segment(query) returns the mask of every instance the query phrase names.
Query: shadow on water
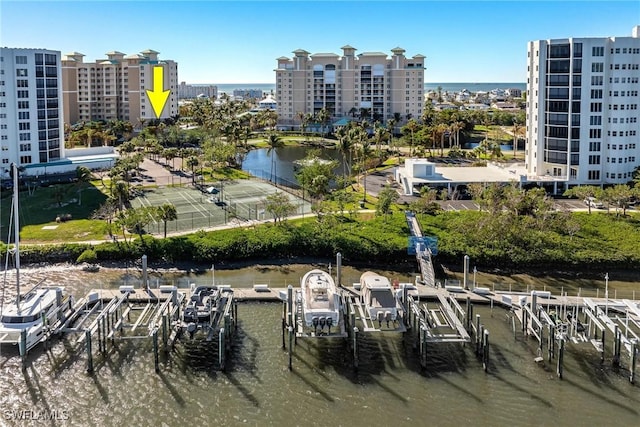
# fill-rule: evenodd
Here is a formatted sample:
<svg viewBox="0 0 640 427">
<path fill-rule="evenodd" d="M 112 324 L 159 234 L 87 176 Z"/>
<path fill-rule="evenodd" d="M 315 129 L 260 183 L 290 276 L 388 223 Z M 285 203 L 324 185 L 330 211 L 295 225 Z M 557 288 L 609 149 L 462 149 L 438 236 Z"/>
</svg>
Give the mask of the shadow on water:
<svg viewBox="0 0 640 427">
<path fill-rule="evenodd" d="M 563 382 L 570 384 L 574 387 L 583 391 L 598 399 L 608 403 L 617 407 L 618 408 L 637 416 L 640 415 L 637 405 L 636 407 L 631 407 L 622 403 L 619 401 L 602 393 L 599 393 L 592 389 L 587 388 L 587 387 L 572 380 L 570 378 L 564 377 Z M 625 394 L 624 396 L 629 399 L 631 394 Z M 636 397 L 636 403 L 638 400 Z"/>
<path fill-rule="evenodd" d="M 259 401 L 251 391 L 246 387 L 235 377 L 233 373 L 228 372 L 221 374 L 228 379 L 230 383 L 234 385 L 239 392 L 255 407 L 258 408 L 261 406 Z"/>
<path fill-rule="evenodd" d="M 309 387 L 329 402 L 333 403 L 334 399 L 331 395 L 326 392 L 319 387 L 315 379 L 309 379 L 305 376 L 294 366 L 290 373 L 296 376 L 301 380 Z M 313 372 L 313 377 L 316 378 L 316 372 Z"/>
<path fill-rule="evenodd" d="M 109 403 L 109 398 L 108 393 L 104 386 L 101 383 L 96 373 L 91 373 L 87 375 L 89 375 L 93 381 L 96 388 L 101 398 L 104 403 Z"/>
<path fill-rule="evenodd" d="M 532 390 L 538 390 L 538 387 L 526 388 L 519 385 L 512 381 L 510 381 L 498 374 L 492 372 L 491 376 L 502 382 L 511 388 L 518 391 L 527 396 L 531 399 L 539 402 L 545 406 L 549 408 L 555 407 L 550 401 L 546 400 L 532 392 Z"/>
<path fill-rule="evenodd" d="M 186 407 L 185 401 L 181 394 L 175 387 L 170 379 L 166 376 L 162 370 L 160 370 L 157 375 L 161 380 L 175 401 L 180 407 Z"/>
<path fill-rule="evenodd" d="M 31 362 L 28 362 L 27 365 L 23 371 L 23 375 L 32 403 L 37 404 L 42 404 L 48 409 L 48 404 L 44 395 L 43 390 L 40 384 L 39 378 L 39 374 L 34 366 Z"/>
<path fill-rule="evenodd" d="M 575 372 L 576 376 L 588 378 L 597 389 L 606 389 L 617 394 L 621 397 L 628 398 L 631 396 L 628 392 L 628 387 L 620 388 L 615 385 L 623 383 L 633 388 L 637 388 L 639 386 L 631 384 L 628 381 L 618 382 L 611 381 L 615 378 L 620 378 L 627 381 L 630 373 L 626 368 L 612 366 L 606 362 L 600 362 L 600 355 L 592 351 L 586 351 L 572 347 L 574 349 L 571 355 L 578 365 L 578 370 L 583 372 Z M 574 372 L 571 366 L 567 366 L 564 371 L 570 374 Z M 636 394 L 637 401 L 640 401 L 640 394 Z M 622 362 L 626 359 L 623 355 Z"/>
<path fill-rule="evenodd" d="M 259 383 L 263 383 L 261 379 L 257 374 L 257 366 L 259 355 L 261 348 L 260 342 L 257 338 L 245 331 L 242 325 L 242 321 L 238 321 L 238 326 L 232 339 L 232 344 L 229 350 L 229 355 L 226 362 L 226 372 L 232 372 L 241 371 L 250 374 L 253 379 Z"/>
</svg>

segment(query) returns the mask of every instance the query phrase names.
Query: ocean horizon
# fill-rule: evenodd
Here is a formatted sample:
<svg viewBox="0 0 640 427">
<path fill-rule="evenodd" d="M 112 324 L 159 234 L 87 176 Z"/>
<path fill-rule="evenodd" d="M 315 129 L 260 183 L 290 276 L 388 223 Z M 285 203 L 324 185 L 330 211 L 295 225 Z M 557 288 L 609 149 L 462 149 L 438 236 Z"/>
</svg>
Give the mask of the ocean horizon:
<svg viewBox="0 0 640 427">
<path fill-rule="evenodd" d="M 435 91 L 440 87 L 443 92 L 457 92 L 466 89 L 472 92 L 485 91 L 487 92 L 494 89 L 515 89 L 526 90 L 526 83 L 520 82 L 456 82 L 444 83 L 433 82 L 435 83 L 424 83 L 424 89 L 426 93 L 431 90 Z M 275 83 L 230 83 L 224 84 L 210 83 L 217 86 L 219 93 L 233 94 L 234 89 L 243 90 L 256 89 L 261 90 L 265 93 L 275 93 L 276 89 Z"/>
</svg>

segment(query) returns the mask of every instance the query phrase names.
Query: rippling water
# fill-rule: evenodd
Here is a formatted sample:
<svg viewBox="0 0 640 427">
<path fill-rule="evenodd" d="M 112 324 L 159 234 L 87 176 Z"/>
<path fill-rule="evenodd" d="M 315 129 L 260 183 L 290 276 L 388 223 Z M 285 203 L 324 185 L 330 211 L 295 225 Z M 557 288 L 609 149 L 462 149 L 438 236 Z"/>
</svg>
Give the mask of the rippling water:
<svg viewBox="0 0 640 427">
<path fill-rule="evenodd" d="M 293 359 L 293 371 L 288 371 L 288 355 L 281 347 L 281 305 L 276 303 L 240 303 L 238 330 L 226 372 L 215 371 L 212 345 L 201 342 L 179 342 L 167 358 L 161 354 L 160 374 L 155 374 L 151 342 L 122 341 L 108 351 L 108 357 L 94 356 L 95 374 L 87 374 L 84 348 L 73 349 L 74 337 L 54 341 L 50 349 L 39 346 L 29 354 L 27 369 L 23 373 L 16 349 L 3 346 L 0 358 L 0 425 L 145 426 L 210 425 L 338 426 L 391 425 L 526 425 L 601 425 L 636 426 L 640 417 L 640 386 L 629 384 L 627 370 L 611 368 L 610 350 L 603 365 L 593 347 L 569 344 L 565 357 L 564 380 L 557 380 L 554 364 L 535 364 L 536 342 L 514 339 L 503 309 L 482 306 L 475 309 L 490 332 L 491 358 L 489 373 L 485 373 L 470 346 L 450 345 L 430 346 L 426 371 L 421 371 L 413 340 L 391 333 L 361 335 L 359 371 L 354 371 L 346 343 L 340 339 L 299 339 Z M 53 283 L 63 283 L 78 297 L 93 287 L 117 286 L 125 279 L 131 283 L 140 279 L 138 270 L 105 270 L 94 274 L 66 268 L 29 271 L 29 280 L 46 275 Z M 304 267 L 216 271 L 216 280 L 240 286 L 271 282 L 273 287 L 296 282 Z M 184 285 L 190 281 L 209 282 L 211 273 L 187 278 L 166 271 L 157 279 Z M 32 414 L 57 413 L 58 421 L 15 421 L 20 412 Z M 359 271 L 347 268 L 345 277 L 357 279 Z M 398 274 L 404 281 L 411 277 Z"/>
</svg>

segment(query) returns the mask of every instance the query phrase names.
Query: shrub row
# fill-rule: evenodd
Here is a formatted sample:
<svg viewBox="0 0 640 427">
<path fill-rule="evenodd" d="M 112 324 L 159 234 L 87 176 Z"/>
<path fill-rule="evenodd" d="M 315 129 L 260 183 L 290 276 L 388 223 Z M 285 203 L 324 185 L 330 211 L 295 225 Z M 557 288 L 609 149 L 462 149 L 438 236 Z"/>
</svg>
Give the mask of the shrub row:
<svg viewBox="0 0 640 427">
<path fill-rule="evenodd" d="M 168 262 L 191 261 L 202 263 L 233 261 L 249 261 L 255 259 L 283 259 L 294 257 L 332 258 L 337 252 L 341 252 L 345 262 L 392 265 L 413 260 L 407 254 L 408 230 L 404 215 L 397 213 L 387 218 L 376 218 L 366 221 L 350 220 L 340 217 L 328 217 L 319 222 L 315 219 L 285 223 L 280 225 L 266 224 L 250 228 L 237 228 L 159 239 L 148 236 L 128 242 L 110 242 L 92 246 L 84 244 L 69 244 L 38 246 L 22 246 L 21 257 L 25 263 L 42 263 L 135 260 L 146 254 L 151 262 L 163 261 Z M 551 221 L 543 227 L 533 225 L 530 218 L 517 218 L 507 223 L 493 223 L 488 214 L 479 212 L 443 212 L 434 216 L 425 216 L 420 218 L 425 235 L 432 235 L 438 238 L 439 253 L 437 259 L 441 263 L 460 263 L 464 255 L 469 255 L 477 266 L 515 269 L 534 268 L 562 269 L 583 267 L 593 269 L 617 268 L 631 269 L 640 267 L 640 220 L 636 217 L 617 217 L 612 214 L 596 214 L 576 213 L 570 218 L 579 225 L 576 232 L 571 235 L 563 231 L 562 226 Z"/>
</svg>

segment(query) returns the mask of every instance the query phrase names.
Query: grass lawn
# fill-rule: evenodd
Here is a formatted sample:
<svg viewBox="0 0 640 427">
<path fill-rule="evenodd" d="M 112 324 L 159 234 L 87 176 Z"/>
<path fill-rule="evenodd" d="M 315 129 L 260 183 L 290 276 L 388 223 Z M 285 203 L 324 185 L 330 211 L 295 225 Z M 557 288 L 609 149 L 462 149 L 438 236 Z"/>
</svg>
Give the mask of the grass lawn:
<svg viewBox="0 0 640 427">
<path fill-rule="evenodd" d="M 38 243 L 71 242 L 94 240 L 103 240 L 108 235 L 106 222 L 102 220 L 80 219 L 66 222 L 57 223 L 53 221 L 45 224 L 29 225 L 22 227 L 21 234 L 21 243 Z"/>
<path fill-rule="evenodd" d="M 88 218 L 107 198 L 99 189 L 100 184 L 95 185 L 90 183 L 74 183 L 72 184 L 61 184 L 36 188 L 31 195 L 26 191 L 21 191 L 19 195 L 19 205 L 21 232 L 21 241 L 27 241 L 40 240 L 40 232 L 35 231 L 46 225 L 60 225 L 54 230 L 47 230 L 46 236 L 52 235 L 46 241 L 55 241 L 87 240 L 93 238 L 75 238 L 76 234 L 94 235 L 98 231 L 95 225 L 90 225 L 86 222 L 75 224 L 79 220 L 85 220 L 91 222 Z M 2 194 L 0 218 L 1 227 L 0 232 L 2 240 L 6 241 L 11 210 L 11 193 L 6 192 Z M 57 224 L 56 216 L 69 214 L 73 220 Z M 70 227 L 87 228 L 83 231 L 73 231 Z M 104 220 L 95 222 L 104 224 Z M 103 238 L 103 234 L 100 230 L 100 238 Z M 32 237 L 31 233 L 35 233 Z"/>
</svg>

